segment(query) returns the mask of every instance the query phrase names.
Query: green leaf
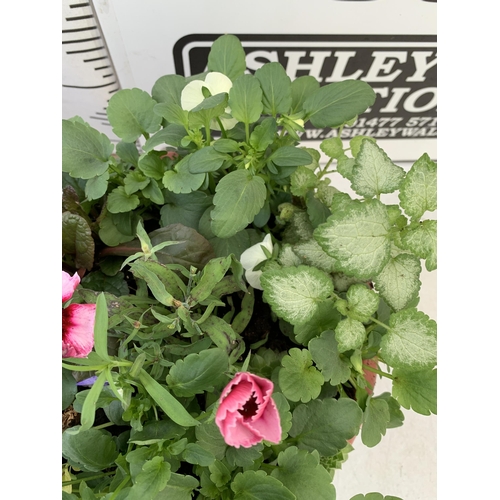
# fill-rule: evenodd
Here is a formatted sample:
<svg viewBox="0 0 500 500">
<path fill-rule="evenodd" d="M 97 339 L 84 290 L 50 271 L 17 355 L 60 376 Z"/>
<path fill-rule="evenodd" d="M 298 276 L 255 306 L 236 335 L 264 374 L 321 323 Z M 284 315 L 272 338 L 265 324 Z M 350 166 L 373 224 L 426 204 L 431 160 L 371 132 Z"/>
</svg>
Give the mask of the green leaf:
<svg viewBox="0 0 500 500">
<path fill-rule="evenodd" d="M 157 151 L 151 151 L 141 156 L 138 161 L 138 167 L 141 172 L 148 177 L 156 180 L 160 180 L 162 179 L 166 169 L 166 165 L 165 161 L 161 157 L 166 153 Z"/>
<path fill-rule="evenodd" d="M 198 354 L 193 353 L 177 361 L 170 369 L 167 379 L 167 383 L 177 396 L 182 397 L 188 397 L 207 392 L 212 392 L 216 383 L 224 372 L 228 369 L 228 358 L 226 353 L 220 349 L 208 349 Z"/>
<path fill-rule="evenodd" d="M 86 179 L 90 179 L 96 176 L 102 175 L 108 168 L 110 157 L 113 152 L 114 147 L 110 140 L 103 134 L 99 132 L 85 123 L 74 122 L 69 120 L 62 120 L 62 171 L 70 173 L 72 177 Z"/>
<path fill-rule="evenodd" d="M 405 418 L 404 414 L 401 410 L 401 405 L 389 392 L 385 392 L 381 394 L 375 399 L 383 399 L 387 403 L 390 415 L 390 419 L 387 425 L 388 429 L 402 426 Z"/>
<path fill-rule="evenodd" d="M 185 433 L 185 429 L 168 418 L 167 420 L 152 421 L 145 423 L 142 431 L 138 431 L 132 430 L 130 436 L 129 442 L 142 446 L 146 446 L 175 438 L 179 438 Z"/>
<path fill-rule="evenodd" d="M 150 182 L 150 179 L 141 172 L 137 170 L 132 170 L 125 176 L 124 181 L 124 187 L 126 195 L 130 195 L 145 188 Z"/>
<path fill-rule="evenodd" d="M 142 149 L 147 153 L 153 151 L 155 147 L 165 144 L 171 146 L 180 147 L 182 139 L 186 136 L 186 129 L 181 125 L 173 123 L 169 123 L 168 125 L 150 137 L 145 143 Z M 164 155 L 165 151 L 157 151 L 157 153 Z"/>
<path fill-rule="evenodd" d="M 188 118 L 190 127 L 193 128 L 204 126 L 212 120 L 222 115 L 225 111 L 228 101 L 228 95 L 224 92 L 206 98 L 189 112 Z"/>
<path fill-rule="evenodd" d="M 240 335 L 235 332 L 231 326 L 224 319 L 214 315 L 211 315 L 203 321 L 199 326 L 204 333 L 208 334 L 216 346 L 225 351 L 229 355 L 233 350 L 237 349 L 239 344 L 243 345 Z"/>
<path fill-rule="evenodd" d="M 160 122 L 163 117 L 170 124 L 174 124 L 184 129 L 185 132 L 189 127 L 189 112 L 183 109 L 180 104 L 172 101 L 162 103 L 156 104 L 154 108 L 154 112 L 160 120 Z"/>
<path fill-rule="evenodd" d="M 382 436 L 384 436 L 390 419 L 390 414 L 387 402 L 382 399 L 369 396 L 367 401 L 365 410 L 363 416 L 363 423 L 361 429 L 361 436 L 363 444 L 369 447 L 375 447 L 381 440 Z"/>
<path fill-rule="evenodd" d="M 340 137 L 334 137 L 326 139 L 321 142 L 320 147 L 321 151 L 331 158 L 339 159 L 345 155 L 342 141 Z"/>
<path fill-rule="evenodd" d="M 258 443 L 258 444 L 249 448 L 239 447 L 240 448 L 231 447 L 233 446 L 228 447 L 226 454 L 226 459 L 231 466 L 237 467 L 241 467 L 250 468 L 258 461 L 263 459 L 262 452 L 264 447 L 262 443 Z"/>
<path fill-rule="evenodd" d="M 281 361 L 282 367 L 279 372 L 279 385 L 284 395 L 291 401 L 298 401 L 307 402 L 318 397 L 321 391 L 321 387 L 324 382 L 323 376 L 316 368 L 312 366 L 312 358 L 310 352 L 306 349 L 290 348 L 289 355 L 285 355 Z"/>
<path fill-rule="evenodd" d="M 292 102 L 291 85 L 291 81 L 284 68 L 279 62 L 271 62 L 265 64 L 255 72 L 255 77 L 259 80 L 263 94 L 263 113 L 270 114 L 274 117 L 278 114 L 283 114 L 289 112 Z"/>
<path fill-rule="evenodd" d="M 379 298 L 376 293 L 363 284 L 356 283 L 350 286 L 346 295 L 347 303 L 347 309 L 344 314 L 351 318 L 363 322 L 368 322 L 378 309 L 379 305 Z"/>
<path fill-rule="evenodd" d="M 317 311 L 310 318 L 306 323 L 302 323 L 294 326 L 295 341 L 307 346 L 310 340 L 321 335 L 326 330 L 334 330 L 341 318 L 341 316 L 337 309 L 333 307 L 331 301 L 326 301 L 319 304 Z M 314 360 L 314 355 L 312 351 L 311 352 Z"/>
<path fill-rule="evenodd" d="M 108 309 L 104 293 L 100 293 L 97 298 L 96 303 L 95 317 L 94 334 L 94 349 L 95 351 L 103 361 L 108 362 L 111 360 L 108 353 L 107 341 L 108 323 Z"/>
<path fill-rule="evenodd" d="M 231 265 L 231 257 L 220 257 L 212 260 L 206 265 L 198 282 L 191 292 L 189 300 L 189 305 L 202 302 L 210 296 L 214 288 L 222 279 Z"/>
<path fill-rule="evenodd" d="M 326 253 L 337 260 L 339 270 L 361 279 L 368 279 L 379 274 L 390 258 L 391 241 L 389 236 L 391 228 L 386 208 L 380 201 L 374 199 L 365 201 L 354 200 L 350 202 L 344 210 L 332 214 L 325 223 L 320 225 L 314 232 L 314 237 Z"/>
<path fill-rule="evenodd" d="M 161 385 L 142 368 L 139 374 L 139 379 L 144 388 L 162 410 L 175 422 L 182 426 L 187 427 L 199 425 L 199 422 L 192 417 L 181 403 L 176 399 Z"/>
<path fill-rule="evenodd" d="M 70 406 L 73 402 L 75 398 L 77 391 L 77 387 L 75 378 L 69 370 L 62 368 L 62 409 L 63 411 Z"/>
<path fill-rule="evenodd" d="M 304 102 L 304 109 L 307 117 L 315 127 L 320 128 L 330 127 L 334 128 L 339 126 L 362 113 L 375 102 L 375 91 L 365 82 L 357 80 L 345 80 L 345 81 L 333 83 L 321 87 L 309 96 Z"/>
<path fill-rule="evenodd" d="M 234 493 L 234 500 L 295 500 L 297 497 L 290 491 L 277 479 L 268 475 L 262 470 L 257 471 L 247 470 L 247 471 L 238 473 L 231 483 L 231 488 Z"/>
<path fill-rule="evenodd" d="M 268 159 L 268 161 L 272 161 L 275 165 L 282 167 L 286 167 L 303 166 L 308 165 L 312 162 L 312 158 L 310 154 L 304 149 L 299 148 L 292 146 L 282 146 L 275 151 Z"/>
<path fill-rule="evenodd" d="M 151 202 L 159 205 L 163 205 L 165 200 L 162 191 L 159 186 L 157 181 L 151 178 L 149 184 L 144 188 L 143 188 L 141 192 L 144 197 L 151 200 Z"/>
<path fill-rule="evenodd" d="M 349 142 L 350 150 L 351 148 L 351 153 L 354 158 L 358 158 L 357 157 L 361 149 L 362 144 L 365 140 L 373 142 L 371 143 L 376 143 L 376 139 L 372 138 L 372 137 L 360 135 L 361 136 L 356 136 L 352 138 Z"/>
<path fill-rule="evenodd" d="M 437 369 L 412 372 L 397 369 L 393 371 L 394 378 L 392 391 L 394 396 L 403 407 L 409 410 L 410 408 L 417 413 L 424 415 L 437 414 Z"/>
<path fill-rule="evenodd" d="M 250 136 L 249 142 L 252 147 L 257 151 L 265 151 L 274 141 L 276 137 L 277 127 L 276 120 L 272 117 L 267 117 L 258 125 L 254 128 Z"/>
<path fill-rule="evenodd" d="M 116 145 L 116 153 L 123 161 L 132 165 L 136 167 L 138 166 L 139 153 L 135 144 L 134 143 L 126 142 L 122 141 Z"/>
<path fill-rule="evenodd" d="M 297 78 L 291 83 L 291 93 L 292 97 L 291 114 L 299 112 L 302 108 L 305 100 L 311 95 L 318 90 L 320 85 L 317 79 L 312 76 L 308 75 L 304 75 Z"/>
<path fill-rule="evenodd" d="M 151 94 L 153 99 L 158 103 L 164 103 L 171 102 L 181 105 L 181 94 L 183 89 L 187 83 L 185 77 L 178 75 L 172 75 L 164 75 L 158 79 L 153 86 Z"/>
<path fill-rule="evenodd" d="M 231 115 L 239 121 L 247 125 L 256 122 L 260 117 L 263 109 L 262 100 L 262 91 L 258 80 L 252 75 L 243 74 L 237 78 L 229 92 L 229 105 L 231 109 Z"/>
<path fill-rule="evenodd" d="M 215 141 L 212 145 L 214 150 L 220 153 L 231 153 L 239 151 L 240 144 L 234 140 L 222 138 Z"/>
<path fill-rule="evenodd" d="M 401 184 L 399 195 L 401 206 L 410 217 L 417 219 L 421 217 L 427 211 L 433 211 L 437 209 L 437 164 L 431 160 L 427 154 L 423 154 L 412 166 Z"/>
<path fill-rule="evenodd" d="M 93 426 L 95 418 L 96 404 L 106 381 L 106 372 L 101 372 L 92 386 L 87 395 L 83 404 L 81 414 L 81 425 L 76 432 L 82 432 L 88 430 Z M 74 429 L 73 427 L 70 431 Z"/>
<path fill-rule="evenodd" d="M 174 170 L 165 171 L 163 178 L 163 185 L 171 191 L 178 194 L 183 193 L 188 193 L 195 191 L 201 187 L 205 179 L 205 173 L 194 174 L 190 172 L 189 168 L 190 156 L 186 156 L 175 165 Z"/>
<path fill-rule="evenodd" d="M 418 257 L 426 260 L 425 265 L 427 270 L 430 271 L 437 269 L 437 220 L 426 220 L 415 226 L 411 226 L 403 231 L 401 237 L 402 246 L 413 253 Z"/>
<path fill-rule="evenodd" d="M 352 187 L 357 194 L 370 198 L 385 193 L 391 193 L 398 189 L 401 182 L 405 175 L 405 171 L 400 167 L 395 165 L 378 145 L 366 139 L 362 141 L 360 151 L 356 158 L 352 173 Z"/>
<path fill-rule="evenodd" d="M 208 172 L 213 172 L 218 170 L 228 158 L 227 155 L 220 153 L 211 146 L 207 146 L 197 151 L 189 156 L 188 170 L 193 174 L 198 174 Z"/>
<path fill-rule="evenodd" d="M 210 466 L 216 459 L 214 455 L 209 451 L 205 449 L 198 444 L 194 443 L 188 443 L 182 455 L 183 460 L 191 464 L 195 464 L 200 465 L 206 467 Z"/>
<path fill-rule="evenodd" d="M 290 189 L 293 195 L 298 196 L 304 197 L 308 191 L 315 188 L 318 183 L 318 179 L 314 172 L 308 168 L 304 166 L 299 166 L 290 177 L 291 184 Z"/>
<path fill-rule="evenodd" d="M 107 208 L 109 212 L 114 213 L 122 213 L 131 211 L 138 207 L 140 203 L 140 200 L 138 196 L 134 194 L 130 195 L 126 193 L 124 186 L 118 186 L 109 194 L 108 199 Z"/>
<path fill-rule="evenodd" d="M 347 381 L 351 374 L 351 370 L 349 364 L 344 361 L 339 355 L 338 343 L 332 330 L 325 330 L 319 337 L 311 339 L 308 345 L 312 358 L 318 368 L 320 369 L 325 381 L 329 381 L 332 387 Z"/>
<path fill-rule="evenodd" d="M 199 223 L 202 215 L 208 208 L 212 206 L 212 197 L 201 191 L 195 191 L 187 194 L 177 194 L 169 192 L 165 192 L 165 205 L 160 209 L 161 219 L 161 225 L 166 226 L 172 224 L 179 223 L 185 226 L 198 230 Z"/>
<path fill-rule="evenodd" d="M 404 310 L 391 314 L 389 324 L 390 328 L 383 337 L 381 343 L 381 350 L 384 361 L 394 368 L 400 368 L 409 371 L 419 371 L 429 368 L 433 368 L 437 360 L 437 327 L 436 322 L 423 313 L 413 308 Z"/>
<path fill-rule="evenodd" d="M 319 269 L 328 273 L 334 272 L 336 269 L 336 260 L 325 253 L 317 241 L 311 238 L 311 239 L 293 245 L 293 251 L 308 265 Z"/>
<path fill-rule="evenodd" d="M 89 201 L 95 200 L 100 198 L 106 194 L 108 186 L 109 172 L 105 171 L 103 174 L 92 178 L 88 180 L 85 185 L 85 195 Z"/>
<path fill-rule="evenodd" d="M 324 467 L 320 465 L 318 457 L 304 450 L 299 450 L 294 445 L 279 453 L 278 458 L 278 467 L 272 471 L 271 476 L 277 478 L 281 483 L 293 493 L 298 500 L 305 500 L 309 499 L 320 500 L 330 500 L 335 499 L 335 489 L 331 481 L 331 476 Z"/>
<path fill-rule="evenodd" d="M 347 318 L 339 322 L 335 330 L 335 336 L 338 343 L 338 351 L 342 353 L 349 350 L 359 349 L 362 347 L 367 335 L 365 328 L 361 322 L 355 319 Z"/>
<path fill-rule="evenodd" d="M 213 462 L 209 467 L 210 473 L 210 478 L 213 483 L 219 488 L 223 487 L 226 484 L 231 480 L 231 474 L 229 470 L 223 462 L 217 460 L 217 461 Z"/>
<path fill-rule="evenodd" d="M 170 500 L 192 500 L 193 491 L 199 486 L 199 481 L 192 476 L 179 474 L 175 473 L 171 473 L 170 478 L 166 486 L 162 491 L 164 498 Z"/>
<path fill-rule="evenodd" d="M 117 227 L 113 217 L 108 216 L 100 221 L 99 237 L 105 245 L 112 247 L 128 242 L 134 239 L 134 234 L 126 234 L 120 231 Z"/>
<path fill-rule="evenodd" d="M 170 477 L 171 471 L 171 467 L 170 463 L 164 461 L 164 458 L 160 456 L 154 456 L 151 460 L 147 460 L 144 464 L 140 473 L 136 477 L 133 485 L 127 496 L 127 499 L 132 500 L 138 500 L 153 499 L 160 491 L 164 490 Z"/>
<path fill-rule="evenodd" d="M 142 260 L 137 260 L 130 264 L 130 270 L 135 277 L 145 280 L 148 286 L 156 299 L 161 303 L 167 306 L 173 306 L 175 300 L 171 293 L 167 291 L 165 284 L 159 277 L 154 267 L 154 263 L 146 262 Z"/>
<path fill-rule="evenodd" d="M 264 204 L 266 199 L 266 188 L 264 180 L 258 176 L 253 176 L 245 170 L 236 170 L 224 176 L 219 182 L 216 188 L 216 193 L 213 200 L 215 208 L 211 213 L 212 223 L 212 229 L 215 235 L 222 238 L 227 238 L 235 234 L 246 227 L 260 210 Z"/>
<path fill-rule="evenodd" d="M 225 34 L 220 37 L 213 43 L 209 54 L 207 67 L 210 72 L 219 72 L 224 74 L 234 81 L 238 77 L 244 73 L 246 69 L 246 64 L 245 53 L 240 41 L 236 36 L 229 34 Z"/>
<path fill-rule="evenodd" d="M 359 433 L 363 412 L 356 402 L 348 398 L 341 398 L 337 399 L 314 400 L 306 404 L 301 404 L 296 407 L 293 413 L 292 426 L 289 435 L 297 439 L 297 447 L 312 452 L 316 451 L 325 456 L 332 456 L 336 454 L 347 445 L 347 441 Z"/>
<path fill-rule="evenodd" d="M 365 494 L 367 495 L 360 494 L 356 495 L 349 500 L 402 500 L 401 498 L 389 495 L 390 496 L 384 496 L 381 494 L 377 492 L 373 492 L 369 493 Z"/>
<path fill-rule="evenodd" d="M 115 442 L 110 433 L 101 429 L 100 430 L 91 428 L 84 432 L 78 432 L 79 425 L 65 431 L 62 435 L 62 455 L 73 463 L 83 467 L 86 471 L 98 472 L 105 469 L 113 464 L 118 455 Z"/>
<path fill-rule="evenodd" d="M 63 212 L 62 217 L 62 249 L 63 253 L 68 254 L 75 255 L 75 266 L 79 267 L 83 267 L 90 271 L 93 267 L 95 246 L 91 230 L 86 220 L 81 216 L 67 212 Z"/>
<path fill-rule="evenodd" d="M 228 447 L 225 443 L 224 439 L 214 420 L 205 422 L 195 428 L 195 433 L 198 444 L 206 450 L 211 452 L 218 460 L 222 460 Z"/>
<path fill-rule="evenodd" d="M 391 258 L 379 275 L 374 278 L 374 284 L 375 288 L 393 310 L 398 311 L 407 307 L 418 295 L 421 284 L 420 279 L 421 267 L 420 260 L 413 255 L 404 253 Z"/>
<path fill-rule="evenodd" d="M 333 283 L 328 275 L 316 268 L 301 265 L 297 267 L 291 267 L 264 272 L 261 277 L 261 282 L 264 292 L 264 300 L 270 304 L 273 311 L 280 317 L 294 325 L 307 322 L 314 313 L 318 310 L 319 304 L 333 293 Z"/>
</svg>

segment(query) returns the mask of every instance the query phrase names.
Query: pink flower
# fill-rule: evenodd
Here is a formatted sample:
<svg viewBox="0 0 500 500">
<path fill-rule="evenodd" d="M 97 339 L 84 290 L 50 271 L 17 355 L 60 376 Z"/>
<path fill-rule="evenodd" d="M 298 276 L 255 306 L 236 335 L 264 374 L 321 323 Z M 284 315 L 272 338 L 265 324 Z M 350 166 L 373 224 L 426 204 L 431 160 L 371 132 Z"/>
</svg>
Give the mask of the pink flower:
<svg viewBox="0 0 500 500">
<path fill-rule="evenodd" d="M 237 448 L 242 447 L 248 448 L 264 440 L 278 444 L 281 440 L 281 427 L 279 414 L 271 395 L 274 387 L 271 381 L 246 372 L 239 372 L 229 384 L 223 390 L 220 398 L 215 420 L 226 443 Z"/>
<path fill-rule="evenodd" d="M 71 304 L 62 310 L 62 357 L 87 357 L 93 348 L 94 340 L 95 304 Z M 76 288 L 80 282 L 80 278 L 76 272 L 72 277 L 67 273 L 62 271 L 62 301 L 65 302 L 71 298 Z"/>
</svg>

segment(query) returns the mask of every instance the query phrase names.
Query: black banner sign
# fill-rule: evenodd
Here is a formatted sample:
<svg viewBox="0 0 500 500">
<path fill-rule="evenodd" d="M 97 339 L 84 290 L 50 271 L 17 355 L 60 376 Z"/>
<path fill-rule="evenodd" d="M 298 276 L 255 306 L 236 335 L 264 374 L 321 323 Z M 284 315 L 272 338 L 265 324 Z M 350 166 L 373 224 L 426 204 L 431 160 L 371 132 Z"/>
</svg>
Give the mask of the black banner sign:
<svg viewBox="0 0 500 500">
<path fill-rule="evenodd" d="M 350 127 L 344 127 L 341 138 L 348 139 L 360 135 L 367 135 L 381 139 L 437 138 L 437 36 L 431 35 L 236 35 L 241 41 L 246 54 L 247 71 L 253 73 L 267 62 L 281 62 L 291 80 L 303 75 L 313 75 L 322 85 L 348 79 L 360 79 L 370 84 L 377 94 L 375 105 L 368 110 Z M 174 57 L 176 73 L 186 76 L 205 72 L 211 43 L 221 35 L 192 34 L 182 38 L 174 45 Z M 300 140 L 320 140 L 337 135 L 337 130 L 317 129 L 309 125 Z"/>
</svg>

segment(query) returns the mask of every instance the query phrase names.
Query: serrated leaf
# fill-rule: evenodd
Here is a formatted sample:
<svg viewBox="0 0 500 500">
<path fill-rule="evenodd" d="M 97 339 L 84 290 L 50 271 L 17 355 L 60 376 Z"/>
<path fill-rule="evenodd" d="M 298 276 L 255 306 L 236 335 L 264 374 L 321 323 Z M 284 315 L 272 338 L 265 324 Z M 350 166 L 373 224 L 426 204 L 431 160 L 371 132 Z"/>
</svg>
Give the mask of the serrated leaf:
<svg viewBox="0 0 500 500">
<path fill-rule="evenodd" d="M 95 246 L 91 230 L 86 220 L 79 215 L 68 212 L 62 213 L 62 252 L 68 254 L 75 255 L 75 265 L 78 267 L 83 267 L 90 271 L 93 267 Z"/>
<path fill-rule="evenodd" d="M 416 412 L 423 415 L 437 414 L 437 369 L 412 372 L 397 369 L 393 373 L 394 378 L 392 392 L 397 401 L 406 409 L 411 409 Z"/>
<path fill-rule="evenodd" d="M 340 175 L 347 179 L 352 181 L 354 165 L 356 160 L 354 158 L 344 157 L 340 157 L 337 162 L 337 170 Z"/>
<path fill-rule="evenodd" d="M 394 368 L 400 368 L 409 371 L 419 371 L 429 368 L 433 368 L 437 360 L 437 327 L 436 322 L 423 313 L 413 308 L 404 310 L 391 314 L 389 324 L 390 328 L 381 340 L 381 350 L 384 361 Z"/>
<path fill-rule="evenodd" d="M 364 201 L 354 200 L 348 204 L 343 211 L 335 212 L 313 232 L 315 238 L 326 253 L 337 260 L 339 270 L 361 279 L 368 279 L 380 273 L 390 257 L 391 244 L 389 235 L 391 227 L 385 206 L 376 199 Z"/>
<path fill-rule="evenodd" d="M 141 192 L 144 197 L 151 200 L 154 203 L 158 205 L 163 205 L 165 200 L 162 191 L 159 186 L 157 181 L 151 178 L 149 184 L 144 188 L 143 188 Z"/>
<path fill-rule="evenodd" d="M 360 151 L 356 158 L 352 173 L 352 187 L 357 194 L 370 198 L 385 193 L 391 193 L 398 189 L 401 182 L 406 172 L 400 167 L 395 165 L 378 145 L 368 139 L 364 139 L 361 144 Z"/>
<path fill-rule="evenodd" d="M 184 475 L 175 473 L 171 473 L 170 478 L 166 486 L 162 491 L 164 497 L 170 500 L 191 500 L 193 495 L 193 490 L 199 487 L 199 481 L 195 477 L 188 475 Z"/>
<path fill-rule="evenodd" d="M 227 76 L 233 81 L 245 72 L 246 68 L 246 64 L 245 53 L 240 41 L 236 36 L 229 34 L 225 34 L 220 37 L 213 43 L 209 54 L 207 67 L 209 71 L 222 73 Z"/>
<path fill-rule="evenodd" d="M 107 116 L 115 134 L 126 142 L 134 142 L 142 135 L 156 132 L 160 128 L 161 118 L 153 110 L 157 103 L 147 92 L 135 88 L 120 90 L 113 95 L 109 101 L 107 108 Z"/>
<path fill-rule="evenodd" d="M 109 172 L 105 171 L 102 175 L 96 176 L 92 178 L 87 180 L 85 187 L 85 193 L 87 200 L 91 201 L 99 199 L 106 194 L 108 186 Z"/>
<path fill-rule="evenodd" d="M 195 191 L 201 187 L 205 179 L 205 173 L 194 174 L 189 171 L 189 166 L 190 156 L 186 156 L 175 165 L 174 170 L 169 170 L 164 173 L 163 178 L 163 185 L 171 191 L 177 194 L 183 193 L 186 194 Z"/>
<path fill-rule="evenodd" d="M 420 218 L 426 211 L 433 211 L 437 209 L 437 164 L 431 160 L 427 154 L 423 154 L 411 167 L 400 187 L 399 199 L 402 207 L 409 216 L 416 219 Z"/>
<path fill-rule="evenodd" d="M 364 140 L 367 140 L 373 142 L 371 143 L 376 143 L 376 139 L 368 136 L 359 135 L 361 136 L 356 136 L 352 138 L 349 142 L 349 144 L 351 151 L 352 156 L 355 158 L 357 157 L 361 149 L 361 146 Z"/>
<path fill-rule="evenodd" d="M 420 279 L 421 267 L 420 260 L 415 256 L 410 254 L 402 253 L 390 259 L 380 274 L 374 278 L 374 287 L 384 299 L 388 305 L 396 311 L 406 308 L 418 295 L 421 285 Z"/>
<path fill-rule="evenodd" d="M 237 474 L 231 484 L 231 488 L 234 493 L 234 500 L 295 500 L 296 496 L 289 491 L 278 479 L 267 475 L 264 471 L 260 470 L 256 471 L 249 470 Z"/>
<path fill-rule="evenodd" d="M 260 117 L 263 109 L 262 100 L 262 91 L 258 80 L 252 75 L 245 74 L 240 76 L 235 80 L 233 85 L 229 92 L 229 105 L 231 109 L 231 115 L 239 121 L 247 125 L 256 122 Z"/>
<path fill-rule="evenodd" d="M 308 345 L 312 358 L 321 372 L 325 380 L 330 382 L 333 386 L 346 382 L 349 378 L 351 374 L 351 370 L 349 364 L 342 360 L 339 355 L 338 343 L 335 337 L 335 333 L 331 330 L 326 330 L 317 338 L 313 338 Z"/>
<path fill-rule="evenodd" d="M 279 372 L 279 385 L 283 394 L 291 401 L 298 401 L 307 402 L 318 397 L 321 391 L 321 387 L 324 382 L 323 376 L 312 364 L 312 359 L 311 355 L 307 349 L 290 348 L 288 355 L 285 355 L 281 361 L 282 367 Z"/>
<path fill-rule="evenodd" d="M 321 142 L 320 147 L 321 151 L 331 158 L 338 159 L 345 156 L 343 147 L 343 143 L 340 137 L 335 137 L 326 139 Z"/>
<path fill-rule="evenodd" d="M 333 293 L 333 285 L 329 276 L 318 269 L 307 266 L 298 266 L 264 272 L 261 277 L 261 282 L 264 292 L 264 299 L 270 304 L 273 311 L 280 317 L 294 325 L 304 323 L 317 311 L 319 304 Z"/>
<path fill-rule="evenodd" d="M 383 495 L 377 492 L 370 492 L 365 495 L 361 494 L 356 495 L 349 500 L 404 500 L 399 497 L 391 496 L 392 495 L 387 496 L 383 496 Z"/>
<path fill-rule="evenodd" d="M 256 461 L 262 460 L 263 443 L 258 443 L 258 444 L 249 448 L 239 447 L 240 448 L 231 447 L 233 446 L 228 447 L 226 454 L 226 459 L 231 466 L 238 467 L 243 467 L 248 468 L 254 465 Z"/>
<path fill-rule="evenodd" d="M 346 311 L 346 315 L 361 322 L 366 322 L 370 320 L 371 316 L 373 316 L 378 309 L 379 305 L 379 298 L 376 293 L 363 284 L 354 284 L 349 287 L 346 296 L 348 303 L 348 310 Z"/>
<path fill-rule="evenodd" d="M 292 427 L 289 434 L 296 439 L 298 447 L 311 452 L 315 451 L 325 456 L 332 456 L 336 454 L 347 445 L 347 441 L 358 434 L 362 419 L 363 412 L 356 402 L 348 398 L 337 399 L 314 400 L 306 404 L 299 404 L 293 412 Z"/>
<path fill-rule="evenodd" d="M 263 94 L 263 113 L 270 114 L 275 117 L 277 114 L 281 114 L 289 112 L 292 103 L 291 84 L 291 80 L 284 68 L 279 62 L 271 62 L 265 64 L 255 72 L 255 77 L 259 80 Z"/>
<path fill-rule="evenodd" d="M 171 467 L 170 463 L 164 461 L 164 458 L 160 456 L 156 456 L 149 460 L 148 460 L 143 464 L 141 472 L 139 472 L 135 478 L 134 484 L 127 495 L 127 499 L 134 500 L 143 500 L 147 498 L 154 498 L 158 493 L 164 489 L 170 477 L 171 471 Z"/>
<path fill-rule="evenodd" d="M 137 170 L 132 170 L 125 176 L 124 181 L 124 189 L 126 194 L 130 195 L 145 188 L 150 182 L 150 179 L 141 172 Z"/>
<path fill-rule="evenodd" d="M 312 239 L 293 245 L 293 251 L 309 265 L 315 267 L 328 273 L 330 273 L 336 270 L 336 260 L 325 253 L 317 241 Z"/>
<path fill-rule="evenodd" d="M 193 353 L 177 361 L 170 369 L 167 379 L 167 384 L 175 393 L 178 397 L 188 397 L 205 392 L 210 392 L 214 390 L 214 385 L 220 377 L 228 368 L 228 358 L 225 352 L 220 349 L 208 349 L 198 354 Z"/>
<path fill-rule="evenodd" d="M 367 401 L 366 407 L 363 416 L 363 423 L 361 429 L 361 436 L 363 444 L 369 447 L 374 447 L 381 441 L 381 437 L 385 435 L 390 418 L 389 408 L 387 403 L 384 399 L 374 398 L 370 396 Z"/>
<path fill-rule="evenodd" d="M 401 236 L 401 242 L 404 248 L 412 252 L 418 257 L 426 260 L 425 265 L 427 270 L 430 271 L 437 269 L 437 220 L 426 220 L 417 225 L 404 230 Z"/>
<path fill-rule="evenodd" d="M 338 343 L 338 351 L 341 353 L 349 350 L 360 349 L 366 339 L 366 330 L 363 324 L 358 320 L 350 318 L 346 318 L 339 322 L 335 330 L 335 336 Z"/>
<path fill-rule="evenodd" d="M 277 478 L 287 488 L 293 493 L 298 500 L 306 499 L 323 500 L 330 500 L 335 499 L 335 489 L 331 481 L 331 476 L 324 467 L 320 465 L 318 457 L 304 450 L 299 450 L 296 446 L 291 446 L 278 454 L 278 466 L 271 472 L 271 476 Z"/>
<path fill-rule="evenodd" d="M 258 214 L 265 202 L 267 193 L 264 180 L 258 176 L 253 176 L 245 170 L 236 170 L 226 175 L 221 179 L 216 188 L 216 193 L 213 200 L 215 208 L 211 213 L 212 224 L 211 227 L 215 235 L 221 238 L 227 238 L 235 234 L 246 227 L 254 218 Z"/>
<path fill-rule="evenodd" d="M 315 188 L 318 183 L 318 179 L 313 171 L 308 168 L 304 166 L 299 166 L 293 173 L 290 177 L 291 184 L 290 189 L 293 195 L 298 196 L 305 196 L 308 191 Z"/>
<path fill-rule="evenodd" d="M 99 132 L 85 123 L 74 122 L 69 120 L 62 120 L 62 171 L 70 173 L 72 177 L 86 179 L 101 175 L 107 170 L 109 163 L 110 157 L 113 152 L 114 147 L 110 140 L 103 134 Z"/>
<path fill-rule="evenodd" d="M 109 193 L 107 204 L 108 211 L 115 214 L 129 212 L 133 210 L 139 206 L 140 202 L 139 197 L 134 194 L 128 195 L 125 190 L 125 186 L 119 186 Z"/>
<path fill-rule="evenodd" d="M 367 83 L 359 80 L 344 80 L 346 81 L 331 83 L 319 88 L 306 99 L 303 106 L 307 117 L 315 127 L 320 128 L 330 127 L 334 128 L 339 126 L 362 113 L 375 102 L 375 92 Z"/>
</svg>

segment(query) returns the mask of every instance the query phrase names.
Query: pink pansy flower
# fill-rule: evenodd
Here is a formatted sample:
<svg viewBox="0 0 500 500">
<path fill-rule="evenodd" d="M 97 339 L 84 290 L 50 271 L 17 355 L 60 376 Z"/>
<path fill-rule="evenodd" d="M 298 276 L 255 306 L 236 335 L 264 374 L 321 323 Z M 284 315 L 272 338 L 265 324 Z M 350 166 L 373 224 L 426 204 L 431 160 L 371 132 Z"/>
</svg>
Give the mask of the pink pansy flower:
<svg viewBox="0 0 500 500">
<path fill-rule="evenodd" d="M 62 310 L 62 357 L 87 357 L 93 348 L 94 340 L 95 304 L 71 304 Z M 80 282 L 80 278 L 76 272 L 72 277 L 67 273 L 62 271 L 62 301 L 65 302 L 71 298 L 76 288 Z"/>
<path fill-rule="evenodd" d="M 247 372 L 239 372 L 223 390 L 220 398 L 215 420 L 226 443 L 231 446 L 248 448 L 264 440 L 278 444 L 281 440 L 282 431 L 279 414 L 271 395 L 273 391 L 273 384 L 270 380 L 262 378 Z"/>
</svg>

